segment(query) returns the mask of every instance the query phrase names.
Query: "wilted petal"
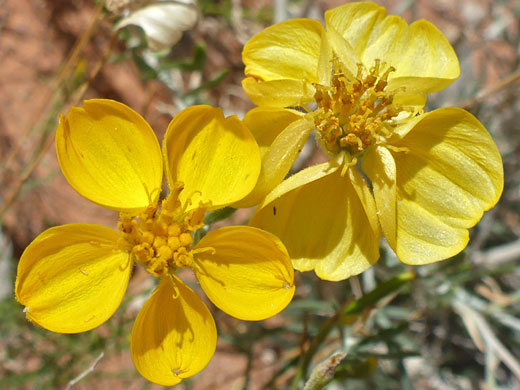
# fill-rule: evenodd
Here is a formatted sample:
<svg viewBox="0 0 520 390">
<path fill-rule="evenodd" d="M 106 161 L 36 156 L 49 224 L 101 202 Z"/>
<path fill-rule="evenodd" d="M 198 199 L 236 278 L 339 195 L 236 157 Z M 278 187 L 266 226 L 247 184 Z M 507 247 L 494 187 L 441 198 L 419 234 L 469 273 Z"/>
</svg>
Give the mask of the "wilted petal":
<svg viewBox="0 0 520 390">
<path fill-rule="evenodd" d="M 192 29 L 195 25 L 198 19 L 198 11 L 195 1 L 183 0 L 185 1 L 165 1 L 143 7 L 133 12 L 128 16 L 119 21 L 115 28 L 120 29 L 129 26 L 137 26 L 143 29 L 147 39 L 149 48 L 154 51 L 158 51 L 168 49 L 177 43 L 182 38 L 182 32 Z"/>
</svg>

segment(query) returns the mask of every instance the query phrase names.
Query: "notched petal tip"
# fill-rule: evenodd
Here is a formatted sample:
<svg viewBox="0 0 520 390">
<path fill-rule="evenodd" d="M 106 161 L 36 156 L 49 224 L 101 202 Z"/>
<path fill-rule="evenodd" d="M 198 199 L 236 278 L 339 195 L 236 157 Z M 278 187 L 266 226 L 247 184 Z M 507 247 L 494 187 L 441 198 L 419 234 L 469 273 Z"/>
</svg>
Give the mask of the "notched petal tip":
<svg viewBox="0 0 520 390">
<path fill-rule="evenodd" d="M 430 112 L 421 116 L 395 146 L 407 148 L 407 153 L 393 153 L 397 175 L 397 241 L 394 249 L 401 260 L 409 264 L 424 264 L 442 260 L 454 256 L 465 248 L 469 239 L 468 229 L 474 226 L 480 219 L 485 211 L 493 207 L 500 197 L 503 187 L 503 169 L 501 156 L 492 138 L 485 128 L 473 115 L 459 108 L 447 107 Z"/>
</svg>

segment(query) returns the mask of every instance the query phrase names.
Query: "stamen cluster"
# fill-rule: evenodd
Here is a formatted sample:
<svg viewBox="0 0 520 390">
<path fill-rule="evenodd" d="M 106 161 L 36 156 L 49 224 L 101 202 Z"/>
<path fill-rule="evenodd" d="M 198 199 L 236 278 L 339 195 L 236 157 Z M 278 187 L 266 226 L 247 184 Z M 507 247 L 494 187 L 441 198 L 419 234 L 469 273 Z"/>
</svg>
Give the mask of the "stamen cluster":
<svg viewBox="0 0 520 390">
<path fill-rule="evenodd" d="M 183 188 L 182 183 L 176 183 L 170 195 L 162 201 L 160 210 L 156 204 L 152 204 L 138 217 L 121 215 L 118 227 L 122 235 L 120 245 L 130 249 L 131 255 L 146 268 L 148 272 L 157 277 L 172 273 L 178 268 L 189 267 L 193 264 L 193 254 L 190 247 L 193 242 L 192 233 L 204 225 L 203 221 L 206 209 L 202 206 L 187 211 L 182 207 L 178 197 Z"/>
<path fill-rule="evenodd" d="M 380 75 L 382 66 L 379 60 L 375 60 L 375 64 L 367 73 L 365 67 L 359 63 L 357 74 L 353 79 L 340 61 L 334 58 L 333 63 L 333 74 L 330 86 L 315 85 L 316 89 L 314 97 L 318 107 L 313 114 L 318 140 L 329 154 L 335 155 L 342 151 L 346 151 L 353 156 L 360 154 L 369 146 L 380 142 L 381 138 L 388 137 L 391 133 L 386 122 L 396 117 L 403 108 L 393 102 L 393 93 L 386 90 L 388 75 L 396 69 L 390 66 Z"/>
</svg>

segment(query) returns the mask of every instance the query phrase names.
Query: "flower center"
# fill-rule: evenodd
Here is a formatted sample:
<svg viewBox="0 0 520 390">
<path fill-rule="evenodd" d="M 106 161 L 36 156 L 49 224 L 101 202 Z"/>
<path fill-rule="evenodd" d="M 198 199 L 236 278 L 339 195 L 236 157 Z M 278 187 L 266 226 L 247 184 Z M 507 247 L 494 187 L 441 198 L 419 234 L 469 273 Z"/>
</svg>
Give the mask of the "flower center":
<svg viewBox="0 0 520 390">
<path fill-rule="evenodd" d="M 122 235 L 119 246 L 129 251 L 134 258 L 145 267 L 148 272 L 155 276 L 163 276 L 175 272 L 176 268 L 191 267 L 193 262 L 193 251 L 189 248 L 193 242 L 192 232 L 203 226 L 203 221 L 206 209 L 203 205 L 187 211 L 182 207 L 178 197 L 183 188 L 183 183 L 176 183 L 168 197 L 162 201 L 160 209 L 157 204 L 151 204 L 140 216 L 136 217 L 122 215 L 118 225 Z"/>
<path fill-rule="evenodd" d="M 344 151 L 353 156 L 359 155 L 370 145 L 381 143 L 391 134 L 391 120 L 395 119 L 404 108 L 393 102 L 394 91 L 386 91 L 388 75 L 396 69 L 392 67 L 386 67 L 379 60 L 375 60 L 375 65 L 367 71 L 363 64 L 358 64 L 358 70 L 355 78 L 350 77 L 343 64 L 338 60 L 334 58 L 333 63 L 331 86 L 315 85 L 316 91 L 314 97 L 317 104 L 317 110 L 312 113 L 318 142 L 329 155 L 336 155 Z"/>
</svg>

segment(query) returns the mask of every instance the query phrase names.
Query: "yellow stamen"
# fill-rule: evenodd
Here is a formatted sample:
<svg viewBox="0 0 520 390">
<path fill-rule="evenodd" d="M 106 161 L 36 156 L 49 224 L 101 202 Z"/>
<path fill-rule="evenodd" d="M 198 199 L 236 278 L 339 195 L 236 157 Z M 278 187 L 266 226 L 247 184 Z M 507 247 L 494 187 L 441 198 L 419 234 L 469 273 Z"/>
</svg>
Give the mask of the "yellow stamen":
<svg viewBox="0 0 520 390">
<path fill-rule="evenodd" d="M 192 204 L 191 197 L 182 205 L 179 199 L 179 195 L 183 189 L 182 183 L 175 183 L 169 196 L 161 202 L 160 208 L 155 204 L 151 204 L 140 216 L 136 217 L 122 215 L 117 227 L 121 232 L 121 238 L 119 242 L 119 247 L 129 251 L 135 260 L 144 266 L 148 272 L 157 277 L 173 274 L 177 268 L 192 267 L 193 263 L 193 254 L 198 250 L 192 251 L 193 238 L 192 233 L 204 225 L 204 217 L 207 205 L 201 204 L 195 208 L 186 211 L 187 206 Z"/>
<path fill-rule="evenodd" d="M 348 76 L 350 74 L 339 60 L 335 59 L 331 62 L 333 74 L 330 86 L 315 85 L 316 91 L 314 97 L 318 107 L 312 114 L 317 131 L 316 135 L 319 143 L 328 154 L 335 155 L 345 151 L 352 156 L 360 155 L 371 145 L 384 143 L 386 139 L 392 134 L 393 122 L 400 112 L 409 110 L 395 103 L 393 98 L 396 91 L 387 91 L 389 73 L 396 71 L 392 66 L 388 66 L 377 59 L 373 67 L 367 71 L 363 65 L 359 63 L 356 77 Z"/>
</svg>

